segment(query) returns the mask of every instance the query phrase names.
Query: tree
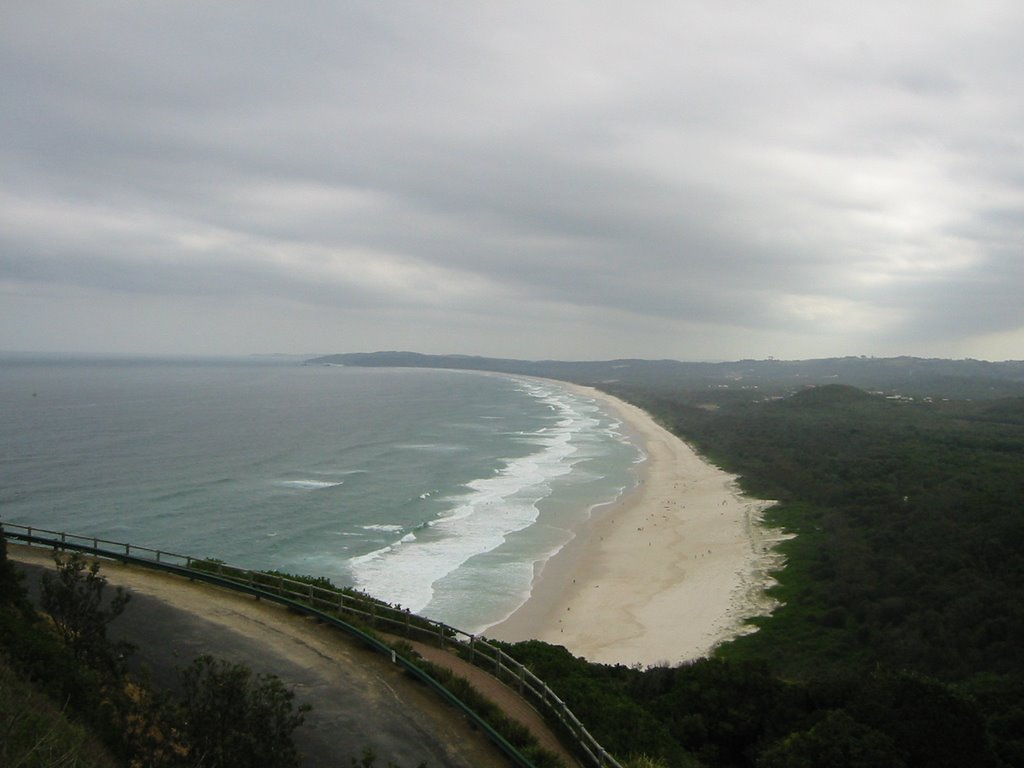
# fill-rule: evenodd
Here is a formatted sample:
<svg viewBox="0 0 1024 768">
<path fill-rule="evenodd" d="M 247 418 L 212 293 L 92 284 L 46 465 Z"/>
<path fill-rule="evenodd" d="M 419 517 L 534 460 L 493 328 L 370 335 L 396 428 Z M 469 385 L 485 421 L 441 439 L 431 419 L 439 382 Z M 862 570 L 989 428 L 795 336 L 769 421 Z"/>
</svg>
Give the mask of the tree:
<svg viewBox="0 0 1024 768">
<path fill-rule="evenodd" d="M 293 739 L 293 733 L 303 722 L 308 705 L 293 708 L 294 694 L 274 675 L 254 675 L 248 667 L 203 655 L 182 672 L 181 733 L 187 746 L 189 765 L 201 765 L 205 768 L 285 768 L 298 765 L 300 756 Z"/>
<path fill-rule="evenodd" d="M 110 671 L 117 670 L 121 658 L 132 648 L 125 642 L 112 643 L 107 637 L 107 626 L 123 612 L 131 596 L 121 587 L 117 588 L 112 599 L 103 601 L 107 579 L 99 574 L 100 564 L 96 559 L 89 564 L 79 552 L 68 555 L 54 554 L 58 574 L 44 573 L 42 580 L 41 606 L 51 615 L 58 634 L 78 659 L 95 668 Z"/>
<path fill-rule="evenodd" d="M 892 740 L 884 734 L 857 722 L 839 709 L 827 713 L 824 718 L 809 730 L 792 734 L 765 750 L 757 761 L 758 768 L 817 768 L 822 765 L 831 768 L 905 768 L 905 764 Z"/>
<path fill-rule="evenodd" d="M 975 700 L 940 682 L 914 673 L 878 669 L 862 679 L 859 688 L 847 703 L 846 710 L 857 721 L 888 735 L 907 756 L 907 762 L 912 765 L 926 765 L 932 768 L 959 768 L 968 764 L 975 768 L 990 768 L 998 763 L 994 754 L 984 719 Z"/>
</svg>

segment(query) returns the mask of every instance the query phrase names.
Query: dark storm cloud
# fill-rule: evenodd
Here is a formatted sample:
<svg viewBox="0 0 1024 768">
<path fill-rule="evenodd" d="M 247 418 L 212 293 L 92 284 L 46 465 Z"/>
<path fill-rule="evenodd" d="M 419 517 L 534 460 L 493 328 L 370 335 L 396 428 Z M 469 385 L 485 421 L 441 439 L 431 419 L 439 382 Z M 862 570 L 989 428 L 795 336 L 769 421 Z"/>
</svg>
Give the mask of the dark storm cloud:
<svg viewBox="0 0 1024 768">
<path fill-rule="evenodd" d="M 681 357 L 901 353 L 1019 357 L 1024 325 L 1018 305 L 1024 178 L 1024 99 L 1017 93 L 1024 19 L 1014 3 L 827 4 L 638 4 L 314 3 L 297 9 L 268 4 L 43 3 L 3 11 L 0 35 L 0 165 L 0 284 L 9 317 L 27 320 L 0 338 L 2 346 L 67 348 L 99 313 L 133 325 L 132 342 L 161 335 L 177 301 L 192 314 L 196 351 L 229 351 L 241 344 L 331 351 L 368 345 L 533 356 L 587 357 L 628 356 Z M 274 336 L 245 335 L 254 307 L 262 305 Z M 190 339 L 179 335 L 167 351 L 191 351 Z M 47 320 L 46 302 L 72 302 Z"/>
</svg>

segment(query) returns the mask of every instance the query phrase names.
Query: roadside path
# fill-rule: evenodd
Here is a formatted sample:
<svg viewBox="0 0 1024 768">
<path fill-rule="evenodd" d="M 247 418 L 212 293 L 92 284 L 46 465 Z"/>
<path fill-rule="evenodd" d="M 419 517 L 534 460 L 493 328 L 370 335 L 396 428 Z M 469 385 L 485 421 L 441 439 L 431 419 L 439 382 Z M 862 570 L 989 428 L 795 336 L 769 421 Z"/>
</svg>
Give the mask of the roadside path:
<svg viewBox="0 0 1024 768">
<path fill-rule="evenodd" d="M 414 768 L 424 761 L 430 768 L 506 768 L 508 761 L 480 732 L 472 728 L 462 715 L 386 659 L 315 620 L 289 612 L 286 608 L 200 582 L 105 560 L 100 571 L 112 587 L 122 586 L 134 595 L 125 613 L 109 627 L 111 638 L 127 640 L 139 647 L 130 660 L 135 668 L 147 667 L 158 685 L 173 685 L 178 671 L 202 652 L 247 665 L 256 672 L 273 673 L 296 692 L 295 702 L 314 706 L 295 738 L 305 756 L 304 768 L 348 767 L 352 757 L 360 757 L 364 749 L 372 748 L 382 766 L 390 761 L 403 768 Z M 28 575 L 28 586 L 34 591 L 43 568 L 54 568 L 50 550 L 8 543 L 8 554 Z"/>
</svg>

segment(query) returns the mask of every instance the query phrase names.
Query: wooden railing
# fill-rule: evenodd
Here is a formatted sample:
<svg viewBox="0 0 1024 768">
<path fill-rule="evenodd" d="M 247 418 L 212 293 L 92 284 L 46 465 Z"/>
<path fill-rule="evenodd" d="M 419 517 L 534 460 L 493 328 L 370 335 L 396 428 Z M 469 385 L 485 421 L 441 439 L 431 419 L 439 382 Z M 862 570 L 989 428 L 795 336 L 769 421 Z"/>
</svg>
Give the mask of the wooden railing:
<svg viewBox="0 0 1024 768">
<path fill-rule="evenodd" d="M 550 719 L 562 725 L 580 755 L 591 765 L 601 768 L 623 768 L 620 764 L 601 746 L 569 708 L 544 682 L 523 665 L 484 638 L 390 605 L 353 590 L 335 588 L 274 574 L 240 568 L 215 560 L 198 558 L 116 541 L 19 525 L 5 522 L 2 527 L 6 537 L 35 545 L 82 551 L 103 557 L 122 560 L 219 583 L 251 594 L 271 596 L 290 604 L 304 605 L 326 618 L 350 616 L 365 625 L 414 640 L 456 650 L 460 656 L 516 689 Z M 341 622 L 343 628 L 384 647 L 394 661 L 414 666 L 413 662 L 398 657 L 394 651 L 349 624 Z M 499 744 L 507 752 L 511 748 L 519 765 L 530 764 L 510 746 Z M 446 689 L 446 696 L 454 698 Z"/>
</svg>

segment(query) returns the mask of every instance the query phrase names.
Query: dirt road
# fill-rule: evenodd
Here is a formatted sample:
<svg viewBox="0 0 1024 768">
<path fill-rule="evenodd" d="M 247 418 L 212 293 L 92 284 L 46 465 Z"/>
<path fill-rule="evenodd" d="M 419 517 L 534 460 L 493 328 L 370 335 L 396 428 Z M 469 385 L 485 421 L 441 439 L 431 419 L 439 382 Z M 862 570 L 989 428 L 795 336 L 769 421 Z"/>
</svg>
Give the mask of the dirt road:
<svg viewBox="0 0 1024 768">
<path fill-rule="evenodd" d="M 128 640 L 140 649 L 131 657 L 134 666 L 146 665 L 158 683 L 169 684 L 177 678 L 177 671 L 202 652 L 245 664 L 257 672 L 273 673 L 296 691 L 296 702 L 312 704 L 313 709 L 296 735 L 308 768 L 346 767 L 368 747 L 376 753 L 379 767 L 392 762 L 403 768 L 414 768 L 424 761 L 431 768 L 488 768 L 508 765 L 508 760 L 457 712 L 380 655 L 362 647 L 312 619 L 288 612 L 285 608 L 187 579 L 106 561 L 101 570 L 111 586 L 123 586 L 134 595 L 124 615 L 110 626 L 110 636 Z M 9 555 L 29 574 L 30 586 L 36 584 L 43 568 L 54 567 L 50 550 L 9 544 Z"/>
</svg>

